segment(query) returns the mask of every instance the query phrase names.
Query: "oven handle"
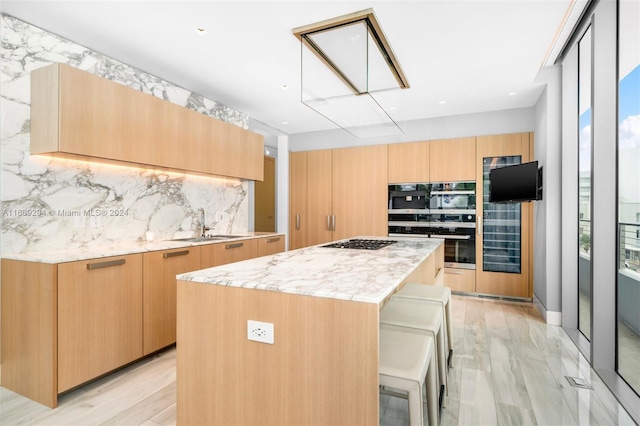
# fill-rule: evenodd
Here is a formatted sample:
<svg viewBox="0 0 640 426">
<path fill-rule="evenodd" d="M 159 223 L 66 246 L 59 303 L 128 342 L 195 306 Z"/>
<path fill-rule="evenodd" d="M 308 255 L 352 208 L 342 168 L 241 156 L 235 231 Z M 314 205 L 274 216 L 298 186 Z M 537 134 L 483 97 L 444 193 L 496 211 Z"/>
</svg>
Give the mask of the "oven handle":
<svg viewBox="0 0 640 426">
<path fill-rule="evenodd" d="M 471 235 L 448 235 L 444 236 L 440 235 L 435 235 L 431 234 L 430 238 L 439 239 L 446 239 L 467 240 L 471 239 Z"/>
</svg>

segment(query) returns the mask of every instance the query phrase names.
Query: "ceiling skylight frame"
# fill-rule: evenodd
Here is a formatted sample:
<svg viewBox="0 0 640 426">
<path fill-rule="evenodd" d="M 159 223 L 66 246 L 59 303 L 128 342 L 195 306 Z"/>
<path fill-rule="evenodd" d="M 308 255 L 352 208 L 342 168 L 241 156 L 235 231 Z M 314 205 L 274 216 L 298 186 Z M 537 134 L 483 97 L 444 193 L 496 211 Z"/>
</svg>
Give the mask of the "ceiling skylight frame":
<svg viewBox="0 0 640 426">
<path fill-rule="evenodd" d="M 306 46 L 356 95 L 361 95 L 367 93 L 367 91 L 360 91 L 349 79 L 346 75 L 326 54 L 323 50 L 312 41 L 311 35 L 336 29 L 342 27 L 362 22 L 366 25 L 369 34 L 376 45 L 380 54 L 385 61 L 397 83 L 399 88 L 404 89 L 411 87 L 379 23 L 375 16 L 373 8 L 367 9 L 316 23 L 295 28 L 291 32 Z"/>
</svg>

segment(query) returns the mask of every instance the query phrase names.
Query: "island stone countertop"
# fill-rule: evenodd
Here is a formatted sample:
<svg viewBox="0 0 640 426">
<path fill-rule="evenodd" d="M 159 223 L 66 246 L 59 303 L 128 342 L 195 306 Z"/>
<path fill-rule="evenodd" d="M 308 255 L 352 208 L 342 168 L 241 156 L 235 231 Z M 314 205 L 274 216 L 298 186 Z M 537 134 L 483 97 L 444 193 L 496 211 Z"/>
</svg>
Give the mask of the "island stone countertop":
<svg viewBox="0 0 640 426">
<path fill-rule="evenodd" d="M 356 237 L 367 239 L 390 239 L 398 242 L 376 250 L 329 248 L 319 245 L 178 275 L 178 280 L 218 285 L 247 288 L 369 303 L 381 303 L 413 271 L 442 244 L 442 240 L 436 239 L 386 238 L 376 237 Z"/>
<path fill-rule="evenodd" d="M 179 249 L 179 248 L 231 242 L 260 238 L 270 236 L 283 236 L 285 235 L 271 232 L 240 232 L 241 237 L 229 239 L 214 239 L 196 242 L 173 240 L 160 240 L 114 244 L 110 245 L 102 245 L 97 242 L 93 245 L 77 248 L 25 253 L 20 253 L 5 255 L 2 258 L 21 261 L 45 263 L 52 264 L 95 259 L 164 250 Z"/>
</svg>

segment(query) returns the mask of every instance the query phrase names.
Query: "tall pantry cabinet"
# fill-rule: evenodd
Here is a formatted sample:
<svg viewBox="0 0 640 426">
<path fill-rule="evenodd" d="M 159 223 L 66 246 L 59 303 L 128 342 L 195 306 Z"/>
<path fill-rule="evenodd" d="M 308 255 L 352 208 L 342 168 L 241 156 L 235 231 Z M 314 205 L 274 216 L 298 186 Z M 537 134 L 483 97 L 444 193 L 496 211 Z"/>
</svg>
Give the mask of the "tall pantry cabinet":
<svg viewBox="0 0 640 426">
<path fill-rule="evenodd" d="M 476 293 L 490 294 L 531 299 L 533 278 L 532 240 L 533 228 L 532 202 L 514 203 L 489 203 L 489 181 L 490 169 L 525 163 L 533 160 L 533 133 L 513 133 L 487 136 L 477 136 L 476 141 L 476 172 L 477 176 L 476 195 L 477 226 L 476 251 Z"/>
<path fill-rule="evenodd" d="M 320 244 L 335 240 L 365 235 L 387 236 L 387 145 L 372 146 L 290 153 L 290 249 Z"/>
</svg>

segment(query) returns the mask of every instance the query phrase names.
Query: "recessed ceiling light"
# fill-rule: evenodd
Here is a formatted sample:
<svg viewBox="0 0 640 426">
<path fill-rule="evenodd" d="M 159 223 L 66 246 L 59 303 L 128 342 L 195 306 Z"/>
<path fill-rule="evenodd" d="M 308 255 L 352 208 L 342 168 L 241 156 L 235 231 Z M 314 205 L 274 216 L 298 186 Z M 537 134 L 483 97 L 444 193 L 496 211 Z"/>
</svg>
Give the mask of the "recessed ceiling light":
<svg viewBox="0 0 640 426">
<path fill-rule="evenodd" d="M 446 104 L 446 101 L 445 100 L 441 100 L 440 102 L 439 100 L 439 104 Z"/>
<path fill-rule="evenodd" d="M 515 92 L 510 92 L 509 91 L 508 96 L 514 96 L 518 94 Z"/>
<path fill-rule="evenodd" d="M 288 89 L 288 85 L 284 84 L 282 86 L 281 84 L 281 88 L 282 90 L 286 90 Z"/>
<path fill-rule="evenodd" d="M 282 123 L 283 125 L 287 125 L 289 123 L 287 121 L 283 121 Z"/>
<path fill-rule="evenodd" d="M 388 109 L 390 110 L 394 111 L 392 110 L 397 110 L 397 107 L 396 106 L 392 106 Z"/>
<path fill-rule="evenodd" d="M 208 34 L 208 33 L 205 28 L 201 27 L 197 27 L 194 31 L 199 35 L 204 35 Z"/>
</svg>

